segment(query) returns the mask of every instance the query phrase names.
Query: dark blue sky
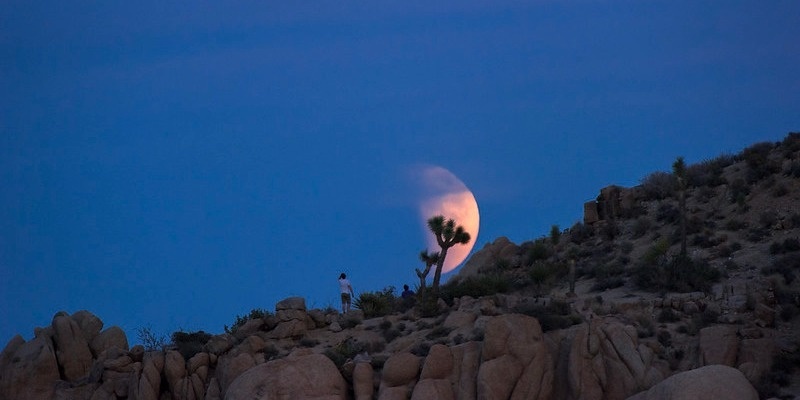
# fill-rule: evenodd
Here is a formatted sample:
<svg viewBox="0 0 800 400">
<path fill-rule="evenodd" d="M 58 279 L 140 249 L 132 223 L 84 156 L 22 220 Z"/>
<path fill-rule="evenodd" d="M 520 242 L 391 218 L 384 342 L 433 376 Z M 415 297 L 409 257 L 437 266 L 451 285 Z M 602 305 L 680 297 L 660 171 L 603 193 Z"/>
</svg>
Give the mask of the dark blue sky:
<svg viewBox="0 0 800 400">
<path fill-rule="evenodd" d="M 29 340 L 34 327 L 48 325 L 54 312 L 89 309 L 110 325 L 121 325 L 135 344 L 135 329 L 148 326 L 166 335 L 178 329 L 217 332 L 255 307 L 272 310 L 276 301 L 291 295 L 304 296 L 311 307 L 338 306 L 336 276 L 348 271 L 357 292 L 416 282 L 417 253 L 426 245 L 411 184 L 401 177 L 417 163 L 443 166 L 460 178 L 475 194 L 482 216 L 476 249 L 503 235 L 518 243 L 545 235 L 553 224 L 567 228 L 582 218 L 582 205 L 607 184 L 636 185 L 650 172 L 668 169 L 678 155 L 694 163 L 762 141 L 776 141 L 800 127 L 800 4 L 796 1 L 594 1 L 322 2 L 260 2 L 216 3 L 11 1 L 0 4 L 0 342 L 20 333 Z"/>
</svg>

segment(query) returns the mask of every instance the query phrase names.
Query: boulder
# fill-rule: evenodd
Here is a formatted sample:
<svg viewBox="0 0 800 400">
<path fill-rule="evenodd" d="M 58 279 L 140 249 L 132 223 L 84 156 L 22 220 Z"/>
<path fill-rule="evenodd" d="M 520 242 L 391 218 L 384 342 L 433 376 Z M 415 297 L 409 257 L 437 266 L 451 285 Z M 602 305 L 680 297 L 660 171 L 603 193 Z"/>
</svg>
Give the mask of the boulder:
<svg viewBox="0 0 800 400">
<path fill-rule="evenodd" d="M 373 399 L 374 387 L 373 383 L 374 373 L 372 366 L 369 362 L 356 362 L 353 372 L 353 389 L 355 397 L 355 400 L 369 400 Z"/>
<path fill-rule="evenodd" d="M 71 317 L 78 325 L 82 333 L 85 340 L 89 343 L 100 333 L 104 325 L 101 319 L 87 310 L 82 310 L 74 313 Z M 94 353 L 99 354 L 100 352 Z"/>
<path fill-rule="evenodd" d="M 270 361 L 247 370 L 232 382 L 224 396 L 224 400 L 263 400 L 285 398 L 331 400 L 346 400 L 348 392 L 347 383 L 331 360 L 322 354 L 313 354 L 308 348 L 295 351 L 285 358 Z"/>
<path fill-rule="evenodd" d="M 676 374 L 655 385 L 645 392 L 629 397 L 628 400 L 698 400 L 715 399 L 738 400 L 759 400 L 758 393 L 741 372 L 737 369 L 721 365 L 709 365 L 700 368 Z"/>
<path fill-rule="evenodd" d="M 132 383 L 129 394 L 131 398 L 142 400 L 158 400 L 160 391 L 161 381 L 161 372 L 163 371 L 165 360 L 164 353 L 157 351 L 152 351 L 144 353 L 142 362 L 139 370 L 134 373 L 133 383 Z"/>
<path fill-rule="evenodd" d="M 739 340 L 737 336 L 737 330 L 736 326 L 720 325 L 702 328 L 699 333 L 699 345 L 700 361 L 702 365 L 706 365 L 719 364 L 734 367 L 736 362 L 739 344 Z"/>
<path fill-rule="evenodd" d="M 394 354 L 388 358 L 384 365 L 382 375 L 381 388 L 385 387 L 393 387 L 406 385 L 416 380 L 420 370 L 420 357 L 407 352 L 401 352 Z"/>
<path fill-rule="evenodd" d="M 473 400 L 477 399 L 476 385 L 481 355 L 481 346 L 479 342 L 472 341 L 454 346 L 450 348 L 453 359 L 453 371 L 451 379 L 455 397 L 460 400 Z"/>
<path fill-rule="evenodd" d="M 84 333 L 81 329 L 79 324 L 65 313 L 62 312 L 55 315 L 52 322 L 52 326 L 54 333 L 54 341 L 56 352 L 56 358 L 63 371 L 64 378 L 69 381 L 74 381 L 87 376 L 92 365 L 93 357 Z"/>
<path fill-rule="evenodd" d="M 441 344 L 435 344 L 430 348 L 428 356 L 425 359 L 420 378 L 421 380 L 428 379 L 445 379 L 449 377 L 453 369 L 453 357 L 448 347 Z"/>
<path fill-rule="evenodd" d="M 494 399 L 549 399 L 552 391 L 553 375 L 551 356 L 543 340 L 541 327 L 535 318 L 519 314 L 507 314 L 492 318 L 486 326 L 482 354 L 483 363 L 479 367 L 477 383 L 477 394 L 479 398 Z"/>
<path fill-rule="evenodd" d="M 126 335 L 120 327 L 116 326 L 113 326 L 96 335 L 90 343 L 90 348 L 94 355 L 98 355 L 110 348 L 115 347 L 122 350 L 128 350 L 129 346 Z"/>
<path fill-rule="evenodd" d="M 9 341 L 0 358 L 0 399 L 49 399 L 54 397 L 55 383 L 60 379 L 58 363 L 51 340 L 43 336 L 37 337 L 27 342 L 23 340 L 21 336 L 17 335 Z"/>
<path fill-rule="evenodd" d="M 431 399 L 442 400 L 455 400 L 455 399 L 450 381 L 446 379 L 423 379 L 415 386 L 410 400 L 427 400 Z"/>
</svg>

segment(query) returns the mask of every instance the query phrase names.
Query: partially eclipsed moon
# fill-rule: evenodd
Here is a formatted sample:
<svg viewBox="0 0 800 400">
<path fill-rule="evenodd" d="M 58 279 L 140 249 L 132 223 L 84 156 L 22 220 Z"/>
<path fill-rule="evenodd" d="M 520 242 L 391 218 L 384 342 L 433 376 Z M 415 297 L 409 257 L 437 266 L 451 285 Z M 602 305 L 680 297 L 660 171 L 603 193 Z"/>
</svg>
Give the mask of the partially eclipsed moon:
<svg viewBox="0 0 800 400">
<path fill-rule="evenodd" d="M 479 211 L 475 197 L 462 181 L 445 168 L 434 166 L 427 166 L 422 168 L 420 173 L 423 192 L 419 208 L 420 214 L 425 231 L 428 250 L 437 252 L 441 250 L 434 235 L 427 227 L 427 219 L 437 215 L 443 215 L 446 220 L 451 219 L 455 220 L 457 226 L 461 224 L 471 237 L 470 242 L 466 244 L 456 244 L 448 250 L 443 268 L 443 272 L 451 271 L 464 261 L 473 247 L 478 235 L 479 227 Z"/>
</svg>

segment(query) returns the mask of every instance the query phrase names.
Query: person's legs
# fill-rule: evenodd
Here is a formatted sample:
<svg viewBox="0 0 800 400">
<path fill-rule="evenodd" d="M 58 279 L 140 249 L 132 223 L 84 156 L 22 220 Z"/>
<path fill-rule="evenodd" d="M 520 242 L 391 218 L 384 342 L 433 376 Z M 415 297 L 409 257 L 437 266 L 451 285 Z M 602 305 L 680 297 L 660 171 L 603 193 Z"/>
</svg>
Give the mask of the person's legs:
<svg viewBox="0 0 800 400">
<path fill-rule="evenodd" d="M 341 295 L 342 309 L 342 313 L 346 313 L 349 311 L 350 305 L 350 295 L 347 293 L 342 293 Z"/>
</svg>

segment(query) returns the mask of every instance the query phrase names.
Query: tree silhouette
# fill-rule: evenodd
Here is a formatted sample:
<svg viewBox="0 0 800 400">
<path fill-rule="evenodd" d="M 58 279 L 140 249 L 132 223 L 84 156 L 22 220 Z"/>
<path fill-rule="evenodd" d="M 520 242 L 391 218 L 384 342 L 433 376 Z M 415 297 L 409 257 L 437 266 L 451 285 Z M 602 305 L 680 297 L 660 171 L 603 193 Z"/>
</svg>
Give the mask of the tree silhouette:
<svg viewBox="0 0 800 400">
<path fill-rule="evenodd" d="M 420 290 L 424 290 L 426 286 L 426 278 L 429 273 L 432 266 L 437 264 L 440 257 L 440 252 L 428 252 L 427 250 L 423 250 L 419 256 L 420 260 L 425 263 L 425 269 L 422 271 L 416 268 L 416 273 L 420 280 Z"/>
<path fill-rule="evenodd" d="M 457 227 L 453 219 L 446 220 L 441 214 L 428 219 L 427 223 L 429 228 L 436 238 L 437 242 L 441 249 L 436 265 L 436 269 L 432 286 L 434 293 L 438 293 L 442 269 L 448 250 L 456 244 L 467 244 L 471 239 L 470 234 L 464 230 L 463 226 L 459 225 Z"/>
</svg>

